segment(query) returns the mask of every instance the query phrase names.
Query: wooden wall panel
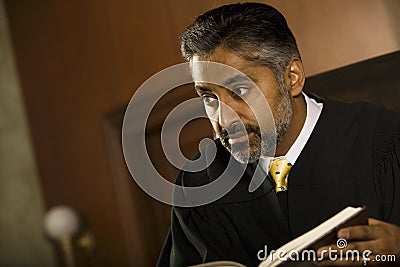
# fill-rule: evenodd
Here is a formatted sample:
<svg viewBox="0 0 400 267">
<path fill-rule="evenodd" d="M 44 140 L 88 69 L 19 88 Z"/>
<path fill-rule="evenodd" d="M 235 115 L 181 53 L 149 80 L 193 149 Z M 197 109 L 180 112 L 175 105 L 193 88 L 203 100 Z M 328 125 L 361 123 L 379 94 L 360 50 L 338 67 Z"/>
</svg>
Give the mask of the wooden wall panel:
<svg viewBox="0 0 400 267">
<path fill-rule="evenodd" d="M 176 62 L 178 58 L 179 49 L 173 48 L 169 14 L 165 12 L 167 8 L 163 1 L 159 1 L 156 9 L 153 2 L 140 1 L 19 1 L 12 0 L 5 3 L 10 23 L 10 29 L 17 59 L 27 112 L 38 163 L 46 207 L 63 204 L 72 206 L 85 216 L 96 237 L 97 248 L 94 254 L 84 262 L 84 266 L 128 266 L 128 255 L 130 248 L 125 246 L 121 219 L 116 202 L 116 196 L 119 192 L 115 193 L 102 124 L 103 115 L 127 103 L 134 91 L 144 80 L 157 71 Z"/>
<path fill-rule="evenodd" d="M 379 1 L 369 0 L 351 0 L 347 1 L 327 0 L 323 1 L 313 0 L 292 1 L 288 0 L 263 0 L 259 1 L 272 5 L 284 14 L 290 27 L 296 38 L 304 61 L 306 74 L 311 75 L 347 65 L 359 61 L 398 50 L 400 49 L 400 23 L 397 16 L 400 5 L 400 1 L 386 0 Z M 224 0 L 210 1 L 198 1 L 194 6 L 191 1 L 181 0 L 168 0 L 172 10 L 176 11 L 173 17 L 174 28 L 181 33 L 194 17 L 211 8 L 224 4 L 243 2 L 247 1 Z"/>
</svg>

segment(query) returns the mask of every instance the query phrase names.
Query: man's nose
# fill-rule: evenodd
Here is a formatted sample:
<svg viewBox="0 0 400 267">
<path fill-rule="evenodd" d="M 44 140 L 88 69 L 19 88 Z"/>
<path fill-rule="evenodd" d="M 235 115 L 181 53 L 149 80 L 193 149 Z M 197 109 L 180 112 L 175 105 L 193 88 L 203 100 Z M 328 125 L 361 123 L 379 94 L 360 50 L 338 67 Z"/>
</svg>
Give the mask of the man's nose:
<svg viewBox="0 0 400 267">
<path fill-rule="evenodd" d="M 241 120 L 240 119 L 238 115 L 234 109 L 229 105 L 223 102 L 220 102 L 219 106 L 218 121 L 219 125 L 224 128 L 228 128 L 233 122 L 237 121 Z"/>
</svg>

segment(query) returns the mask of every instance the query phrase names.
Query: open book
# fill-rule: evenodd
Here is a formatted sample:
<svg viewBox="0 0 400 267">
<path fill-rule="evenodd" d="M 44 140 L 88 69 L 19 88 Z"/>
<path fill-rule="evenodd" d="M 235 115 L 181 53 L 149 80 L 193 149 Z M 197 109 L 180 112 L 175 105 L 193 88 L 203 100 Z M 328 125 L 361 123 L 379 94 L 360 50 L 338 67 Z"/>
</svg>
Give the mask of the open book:
<svg viewBox="0 0 400 267">
<path fill-rule="evenodd" d="M 307 266 L 313 266 L 312 263 L 315 250 L 325 245 L 336 244 L 337 240 L 336 236 L 339 229 L 349 226 L 358 225 L 364 225 L 368 224 L 368 217 L 366 207 L 347 207 L 321 224 L 300 236 L 287 243 L 274 251 L 274 253 L 270 253 L 267 259 L 260 263 L 259 267 L 272 267 L 280 265 Z M 245 267 L 244 265 L 230 261 L 216 261 L 193 266 L 191 267 Z M 292 260 L 296 257 L 296 261 Z M 338 243 L 338 245 L 344 245 Z M 301 253 L 307 251 L 307 253 Z"/>
</svg>

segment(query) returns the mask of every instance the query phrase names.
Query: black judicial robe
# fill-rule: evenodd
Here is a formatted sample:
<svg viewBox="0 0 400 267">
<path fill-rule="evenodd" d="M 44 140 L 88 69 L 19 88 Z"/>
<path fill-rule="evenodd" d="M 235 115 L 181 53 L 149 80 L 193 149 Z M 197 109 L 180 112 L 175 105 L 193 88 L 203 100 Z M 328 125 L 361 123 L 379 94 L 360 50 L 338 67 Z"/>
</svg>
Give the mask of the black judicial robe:
<svg viewBox="0 0 400 267">
<path fill-rule="evenodd" d="M 266 246 L 271 251 L 314 227 L 349 205 L 355 206 L 366 205 L 370 216 L 400 225 L 400 121 L 397 114 L 367 103 L 346 104 L 324 99 L 324 108 L 309 140 L 291 170 L 288 181 L 288 191 L 284 193 L 285 202 L 280 201 L 268 179 L 253 193 L 248 193 L 248 187 L 251 177 L 251 165 L 247 166 L 247 170 L 234 189 L 217 201 L 206 205 L 190 208 L 174 207 L 172 211 L 172 224 L 158 262 L 158 266 L 186 266 L 216 260 L 233 260 L 248 266 L 258 266 L 257 253 Z M 205 184 L 217 178 L 224 168 L 231 155 L 216 139 L 218 150 L 216 160 L 205 170 L 196 173 L 182 172 L 178 175 L 177 183 L 186 186 L 195 186 Z"/>
</svg>

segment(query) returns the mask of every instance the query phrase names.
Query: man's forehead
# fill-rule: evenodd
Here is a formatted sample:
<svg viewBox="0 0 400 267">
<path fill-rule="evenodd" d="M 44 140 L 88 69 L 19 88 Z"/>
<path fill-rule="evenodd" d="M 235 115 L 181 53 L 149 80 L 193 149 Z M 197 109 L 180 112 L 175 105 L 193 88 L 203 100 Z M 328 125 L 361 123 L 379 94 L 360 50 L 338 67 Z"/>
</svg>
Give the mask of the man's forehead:
<svg viewBox="0 0 400 267">
<path fill-rule="evenodd" d="M 238 82 L 248 82 L 252 81 L 251 77 L 250 77 L 240 70 L 228 65 L 216 62 L 210 61 L 202 61 L 194 58 L 191 62 L 191 71 L 193 80 L 196 84 L 205 83 L 212 83 L 220 85 L 225 87 Z"/>
<path fill-rule="evenodd" d="M 250 77 L 247 76 L 243 74 L 238 74 L 233 76 L 232 76 L 225 79 L 220 79 L 222 80 L 221 82 L 217 82 L 208 80 L 207 81 L 199 80 L 195 81 L 196 88 L 206 88 L 210 86 L 208 85 L 215 84 L 216 84 L 226 88 L 230 88 L 231 87 L 235 84 L 240 83 L 251 83 L 253 82 Z"/>
</svg>

